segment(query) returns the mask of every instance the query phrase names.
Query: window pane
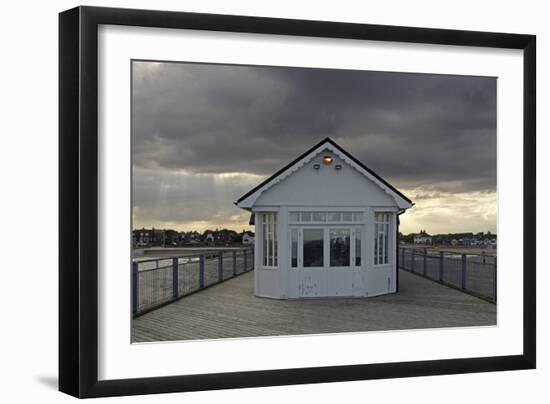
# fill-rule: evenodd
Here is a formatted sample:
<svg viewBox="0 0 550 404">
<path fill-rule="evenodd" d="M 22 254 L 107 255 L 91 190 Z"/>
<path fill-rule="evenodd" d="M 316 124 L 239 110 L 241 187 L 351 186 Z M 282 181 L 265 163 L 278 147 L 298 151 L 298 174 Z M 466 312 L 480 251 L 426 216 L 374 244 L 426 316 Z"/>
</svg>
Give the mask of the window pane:
<svg viewBox="0 0 550 404">
<path fill-rule="evenodd" d="M 269 222 L 267 225 L 267 256 L 268 258 L 267 263 L 268 267 L 273 265 L 272 260 L 272 226 Z"/>
<path fill-rule="evenodd" d="M 299 220 L 299 212 L 290 212 L 290 216 L 289 220 L 292 222 L 298 222 Z"/>
<path fill-rule="evenodd" d="M 341 216 L 340 212 L 327 212 L 326 215 L 326 220 L 329 222 L 337 222 L 341 221 Z"/>
<path fill-rule="evenodd" d="M 350 266 L 350 229 L 330 229 L 330 267 L 346 267 Z"/>
<path fill-rule="evenodd" d="M 324 229 L 303 229 L 303 267 L 322 267 L 324 264 L 324 247 L 323 249 L 324 241 Z"/>
<path fill-rule="evenodd" d="M 277 218 L 277 213 L 262 213 L 263 220 L 262 231 L 263 235 L 262 246 L 262 257 L 261 261 L 263 266 L 269 267 L 278 266 L 277 235 L 277 226 L 276 222 Z"/>
<path fill-rule="evenodd" d="M 378 225 L 379 224 L 375 223 L 374 238 L 374 255 L 375 265 L 378 264 Z"/>
<path fill-rule="evenodd" d="M 384 263 L 386 264 L 390 261 L 388 260 L 389 250 L 389 224 L 385 224 L 384 241 L 385 250 L 384 253 Z"/>
<path fill-rule="evenodd" d="M 358 222 L 363 221 L 363 213 L 361 212 L 354 212 L 353 215 L 353 221 Z"/>
<path fill-rule="evenodd" d="M 313 221 L 325 221 L 326 215 L 324 212 L 313 212 Z"/>
<path fill-rule="evenodd" d="M 311 212 L 301 212 L 301 221 L 306 222 L 310 222 L 311 220 Z"/>
<path fill-rule="evenodd" d="M 355 234 L 355 266 L 361 266 L 361 261 L 362 245 L 361 240 L 362 234 L 360 229 L 356 229 Z"/>
<path fill-rule="evenodd" d="M 264 223 L 262 227 L 263 239 L 263 265 L 266 266 L 267 266 L 267 258 L 268 254 L 267 245 L 267 225 L 265 224 Z"/>
<path fill-rule="evenodd" d="M 297 229 L 291 229 L 291 267 L 296 268 L 297 266 L 298 256 L 297 258 L 298 252 L 298 243 L 297 236 L 298 234 Z"/>
<path fill-rule="evenodd" d="M 273 226 L 273 246 L 272 250 L 273 258 L 273 266 L 277 266 L 278 264 L 278 244 L 277 229 L 277 225 L 275 221 L 272 226 Z"/>
<path fill-rule="evenodd" d="M 349 222 L 351 222 L 353 219 L 353 213 L 351 212 L 342 212 L 342 221 Z"/>
<path fill-rule="evenodd" d="M 384 236 L 382 232 L 380 232 L 378 236 L 378 244 L 379 250 L 378 248 L 379 261 L 378 259 L 379 264 L 384 264 L 383 259 L 384 241 Z"/>
</svg>

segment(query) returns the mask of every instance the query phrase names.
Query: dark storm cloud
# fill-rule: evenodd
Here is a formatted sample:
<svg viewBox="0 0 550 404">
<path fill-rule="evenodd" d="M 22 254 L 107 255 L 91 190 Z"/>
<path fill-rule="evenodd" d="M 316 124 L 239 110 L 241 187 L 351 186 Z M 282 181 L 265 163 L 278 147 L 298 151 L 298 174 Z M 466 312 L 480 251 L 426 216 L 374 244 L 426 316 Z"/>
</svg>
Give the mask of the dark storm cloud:
<svg viewBox="0 0 550 404">
<path fill-rule="evenodd" d="M 168 63 L 156 64 L 135 62 L 133 86 L 133 149 L 134 167 L 152 170 L 182 170 L 198 173 L 216 173 L 242 172 L 260 175 L 269 175 L 326 136 L 330 136 L 370 167 L 396 185 L 406 187 L 440 184 L 440 190 L 448 192 L 496 189 L 496 79 L 478 77 L 389 73 L 320 69 L 281 68 Z"/>
<path fill-rule="evenodd" d="M 232 202 L 255 185 L 259 178 L 241 178 L 241 176 L 231 176 L 221 179 L 211 175 L 184 175 L 134 168 L 133 177 L 133 197 L 134 221 L 138 227 L 144 226 L 148 227 L 177 228 L 188 230 L 229 226 L 236 227 L 241 231 L 243 224 L 248 223 L 249 213 L 235 207 Z"/>
<path fill-rule="evenodd" d="M 226 227 L 240 230 L 248 226 L 248 214 L 232 204 L 238 197 L 328 135 L 394 185 L 403 190 L 417 204 L 405 216 L 401 226 L 404 232 L 416 231 L 421 228 L 436 232 L 496 230 L 496 78 L 334 70 L 167 63 L 133 62 L 132 129 L 133 151 L 133 223 L 135 227 L 152 226 L 187 230 Z"/>
</svg>

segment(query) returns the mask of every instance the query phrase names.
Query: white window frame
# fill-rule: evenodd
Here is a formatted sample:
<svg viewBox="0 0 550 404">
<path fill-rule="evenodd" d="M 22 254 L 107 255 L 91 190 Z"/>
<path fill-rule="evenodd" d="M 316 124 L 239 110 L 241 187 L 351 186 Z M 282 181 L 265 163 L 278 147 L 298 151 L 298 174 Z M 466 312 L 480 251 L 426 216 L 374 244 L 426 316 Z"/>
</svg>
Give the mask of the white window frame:
<svg viewBox="0 0 550 404">
<path fill-rule="evenodd" d="M 288 265 L 292 270 L 301 269 L 359 269 L 365 267 L 365 247 L 364 249 L 365 225 L 355 223 L 352 225 L 347 224 L 325 225 L 290 225 L 288 233 Z M 324 252 L 323 256 L 324 264 L 322 267 L 303 267 L 303 231 L 309 229 L 323 229 L 323 248 Z M 330 231 L 333 229 L 343 229 L 350 230 L 350 266 L 330 266 Z M 297 251 L 297 266 L 292 266 L 292 233 L 296 231 Z M 357 248 L 359 248 L 359 252 L 361 259 L 361 265 L 356 265 Z M 361 232 L 361 236 L 358 246 L 356 242 L 357 232 Z"/>
<path fill-rule="evenodd" d="M 278 231 L 278 212 L 261 212 L 262 224 L 261 257 L 261 264 L 262 268 L 273 269 L 277 269 L 279 262 L 279 252 Z M 267 257 L 265 256 L 267 251 Z"/>
<path fill-rule="evenodd" d="M 289 226 L 288 238 L 289 246 L 289 255 L 288 253 L 289 261 L 289 267 L 291 270 L 295 270 L 299 268 L 301 264 L 300 253 L 300 228 L 296 226 Z M 293 233 L 295 233 L 296 239 L 296 266 L 292 266 L 292 261 L 293 245 L 292 247 L 293 239 Z"/>
<path fill-rule="evenodd" d="M 365 231 L 365 226 L 360 225 L 352 227 L 352 247 L 353 255 L 351 258 L 352 264 L 352 268 L 360 268 L 364 266 L 365 261 L 365 257 L 363 245 L 366 236 Z M 358 266 L 356 263 L 357 253 L 359 253 L 360 263 Z M 359 243 L 357 243 L 357 233 L 361 234 L 359 238 Z"/>
<path fill-rule="evenodd" d="M 337 225 L 333 226 L 327 226 L 328 240 L 328 245 L 329 259 L 327 265 L 329 269 L 339 269 L 337 268 L 345 269 L 349 269 L 354 267 L 354 254 L 355 252 L 352 246 L 355 244 L 354 232 L 352 227 L 344 225 Z M 335 231 L 337 230 L 344 230 L 349 232 L 349 258 L 347 266 L 343 266 L 331 265 L 331 243 L 332 239 L 331 235 L 331 231 Z"/>
<path fill-rule="evenodd" d="M 374 267 L 385 266 L 390 265 L 390 249 L 391 245 L 390 230 L 392 212 L 375 212 L 374 225 L 373 233 L 374 233 L 373 247 L 374 251 Z M 380 235 L 382 235 L 382 249 L 378 244 Z"/>
<path fill-rule="evenodd" d="M 352 225 L 364 223 L 364 211 L 356 209 L 351 210 L 335 209 L 322 210 L 312 209 L 292 209 L 289 213 L 289 224 L 296 224 L 306 225 L 315 224 L 325 224 L 329 225 L 338 224 L 347 224 Z M 340 219 L 331 221 L 326 220 L 327 214 L 338 214 Z M 319 214 L 325 217 L 321 220 L 314 220 L 314 215 Z M 351 214 L 351 220 L 343 220 L 343 214 Z M 303 220 L 304 215 L 310 216 L 310 220 Z M 298 220 L 293 220 L 292 216 L 297 213 Z"/>
<path fill-rule="evenodd" d="M 298 248 L 301 259 L 300 258 L 299 267 L 300 269 L 313 270 L 323 270 L 328 267 L 328 265 L 327 240 L 328 234 L 327 227 L 321 226 L 301 226 L 299 234 L 299 243 Z M 322 230 L 323 238 L 323 256 L 322 254 L 323 262 L 323 266 L 304 266 L 304 238 L 305 240 L 304 231 L 307 230 Z"/>
</svg>

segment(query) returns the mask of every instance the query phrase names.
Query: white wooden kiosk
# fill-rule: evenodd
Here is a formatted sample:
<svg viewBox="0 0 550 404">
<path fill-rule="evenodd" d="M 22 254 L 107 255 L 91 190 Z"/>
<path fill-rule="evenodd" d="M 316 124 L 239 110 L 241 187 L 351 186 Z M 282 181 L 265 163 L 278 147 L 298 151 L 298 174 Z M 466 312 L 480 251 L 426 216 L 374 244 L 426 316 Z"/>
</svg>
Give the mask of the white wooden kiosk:
<svg viewBox="0 0 550 404">
<path fill-rule="evenodd" d="M 252 221 L 255 225 L 255 292 L 257 296 L 281 299 L 332 297 L 365 297 L 397 292 L 397 246 L 398 216 L 413 205 L 409 199 L 335 143 L 332 139 L 326 138 L 236 201 L 236 205 L 253 213 Z"/>
</svg>

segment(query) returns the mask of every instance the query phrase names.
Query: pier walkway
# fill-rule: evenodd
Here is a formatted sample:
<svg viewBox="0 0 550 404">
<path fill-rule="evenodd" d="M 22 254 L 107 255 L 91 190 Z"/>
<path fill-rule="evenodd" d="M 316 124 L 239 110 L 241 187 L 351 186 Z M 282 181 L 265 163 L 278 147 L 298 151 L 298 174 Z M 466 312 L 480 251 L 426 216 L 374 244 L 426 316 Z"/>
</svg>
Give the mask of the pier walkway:
<svg viewBox="0 0 550 404">
<path fill-rule="evenodd" d="M 400 270 L 400 291 L 394 294 L 368 298 L 315 299 L 309 300 L 277 300 L 254 297 L 253 272 L 236 277 L 133 319 L 132 341 L 136 342 L 287 335 L 406 329 L 496 325 L 496 305 L 409 272 Z"/>
</svg>

